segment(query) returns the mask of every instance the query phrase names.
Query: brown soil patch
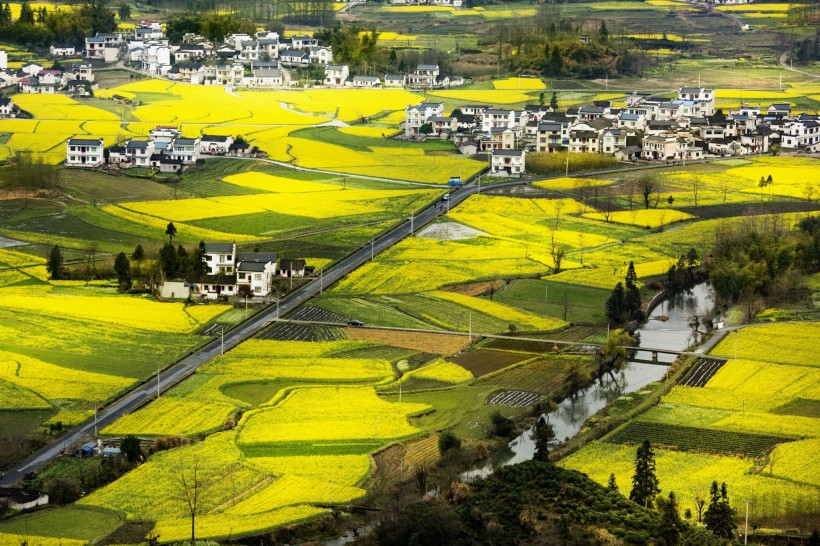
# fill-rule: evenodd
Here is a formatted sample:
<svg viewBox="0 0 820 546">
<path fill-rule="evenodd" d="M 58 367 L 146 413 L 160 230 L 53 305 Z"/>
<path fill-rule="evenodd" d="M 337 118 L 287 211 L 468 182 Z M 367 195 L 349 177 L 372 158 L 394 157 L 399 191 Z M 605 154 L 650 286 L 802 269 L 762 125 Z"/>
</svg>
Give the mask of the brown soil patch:
<svg viewBox="0 0 820 546">
<path fill-rule="evenodd" d="M 350 339 L 380 343 L 387 345 L 442 355 L 455 354 L 471 344 L 468 336 L 462 336 L 421 332 L 412 332 L 396 330 L 369 328 L 353 328 L 345 328 L 345 332 Z"/>
<path fill-rule="evenodd" d="M 497 290 L 504 286 L 505 282 L 502 278 L 497 280 L 478 282 L 443 288 L 444 290 L 470 296 L 479 296 L 488 293 L 493 287 Z"/>
<path fill-rule="evenodd" d="M 530 354 L 499 351 L 498 350 L 474 349 L 466 352 L 450 360 L 470 371 L 476 377 L 480 377 L 489 373 L 499 370 L 516 363 L 532 358 L 534 355 Z"/>
</svg>

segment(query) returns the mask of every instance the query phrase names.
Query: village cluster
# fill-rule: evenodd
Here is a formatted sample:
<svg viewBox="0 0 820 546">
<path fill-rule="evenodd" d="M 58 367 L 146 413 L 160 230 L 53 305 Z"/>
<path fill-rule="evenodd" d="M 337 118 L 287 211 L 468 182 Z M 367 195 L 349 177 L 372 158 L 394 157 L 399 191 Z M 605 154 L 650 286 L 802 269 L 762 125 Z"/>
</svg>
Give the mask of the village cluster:
<svg viewBox="0 0 820 546">
<path fill-rule="evenodd" d="M 202 154 L 228 156 L 249 156 L 254 154 L 254 148 L 243 140 L 235 141 L 232 136 L 209 135 L 193 138 L 184 138 L 175 126 L 158 126 L 150 131 L 148 138 L 134 138 L 106 148 L 104 138 L 70 138 L 66 144 L 66 158 L 65 165 L 69 167 L 98 168 L 107 165 L 118 167 L 139 167 L 156 169 L 164 173 L 181 173 L 190 166 L 196 164 Z"/>
<path fill-rule="evenodd" d="M 294 70 L 316 66 L 324 69 L 322 84 L 330 87 L 442 89 L 462 85 L 465 78 L 440 74 L 437 65 L 421 65 L 408 74 L 387 74 L 382 77 L 371 75 L 351 75 L 348 65 L 334 64 L 332 47 L 320 45 L 319 40 L 311 36 L 280 37 L 278 33 L 264 30 L 253 34 L 233 34 L 226 36 L 222 43 L 216 44 L 201 36 L 187 33 L 179 44 L 171 44 L 160 23 L 145 21 L 138 24 L 131 35 L 120 33 L 100 33 L 85 39 L 85 49 L 79 52 L 72 46 L 51 46 L 49 55 L 56 60 L 76 58 L 81 55 L 86 62 L 98 65 L 122 63 L 145 74 L 193 84 L 253 88 L 275 88 L 296 86 L 299 81 L 291 76 Z M 0 55 L 0 85 L 7 86 L 17 85 L 22 93 L 52 94 L 66 88 L 67 82 L 77 79 L 86 85 L 73 84 L 84 89 L 78 96 L 88 96 L 93 89 L 93 78 L 84 77 L 90 74 L 91 64 L 82 64 L 84 71 L 75 78 L 70 75 L 79 69 L 65 72 L 46 70 L 33 62 L 19 71 L 7 71 L 3 51 Z"/>
<path fill-rule="evenodd" d="M 559 112 L 547 106 L 528 105 L 521 110 L 495 108 L 489 105 L 465 105 L 446 116 L 443 103 L 425 102 L 408 106 L 405 112 L 404 134 L 406 138 L 431 137 L 452 140 L 463 154 L 489 153 L 491 174 L 520 177 L 525 171 L 527 152 L 557 152 L 609 154 L 622 161 L 686 161 L 718 156 L 755 155 L 769 152 L 772 147 L 813 152 L 820 151 L 820 116 L 807 114 L 792 115 L 789 103 L 778 103 L 765 107 L 745 105 L 726 114 L 715 110 L 715 91 L 700 87 L 681 87 L 674 101 L 634 92 L 625 97 L 626 108 L 616 108 L 608 101 L 597 101 L 593 104 Z"/>
</svg>

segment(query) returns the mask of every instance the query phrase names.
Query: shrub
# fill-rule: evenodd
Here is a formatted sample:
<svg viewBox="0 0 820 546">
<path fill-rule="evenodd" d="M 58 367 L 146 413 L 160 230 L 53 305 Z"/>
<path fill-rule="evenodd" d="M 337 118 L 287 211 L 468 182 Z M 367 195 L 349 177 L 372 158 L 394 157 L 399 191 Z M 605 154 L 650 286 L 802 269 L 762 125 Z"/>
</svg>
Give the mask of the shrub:
<svg viewBox="0 0 820 546">
<path fill-rule="evenodd" d="M 451 431 L 444 431 L 439 437 L 438 445 L 440 454 L 444 455 L 446 453 L 451 450 L 459 450 L 461 447 L 461 440 Z"/>
</svg>

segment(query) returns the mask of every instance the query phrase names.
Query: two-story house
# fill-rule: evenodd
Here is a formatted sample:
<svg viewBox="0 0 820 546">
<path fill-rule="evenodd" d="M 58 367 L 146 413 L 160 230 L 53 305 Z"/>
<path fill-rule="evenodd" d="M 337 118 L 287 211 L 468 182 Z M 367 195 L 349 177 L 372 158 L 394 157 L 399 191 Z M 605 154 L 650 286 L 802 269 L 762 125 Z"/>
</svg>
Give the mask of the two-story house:
<svg viewBox="0 0 820 546">
<path fill-rule="evenodd" d="M 130 139 L 125 145 L 124 155 L 127 161 L 131 164 L 138 167 L 151 167 L 150 161 L 155 149 L 155 145 L 153 140 L 145 139 Z"/>
<path fill-rule="evenodd" d="M 270 292 L 271 282 L 277 273 L 277 254 L 274 252 L 240 252 L 236 254 L 237 287 L 244 285 L 249 285 L 254 296 L 267 296 Z"/>
<path fill-rule="evenodd" d="M 419 134 L 419 130 L 427 121 L 431 116 L 444 116 L 444 103 L 437 103 L 423 102 L 416 105 L 411 105 L 406 108 L 405 115 L 405 136 L 411 136 Z"/>
<path fill-rule="evenodd" d="M 526 150 L 512 150 L 496 149 L 492 151 L 490 174 L 497 176 L 521 177 L 525 171 L 525 166 Z"/>
<path fill-rule="evenodd" d="M 324 81 L 325 85 L 340 87 L 345 85 L 349 77 L 349 67 L 346 65 L 342 65 L 328 64 L 325 69 L 325 77 Z"/>
<path fill-rule="evenodd" d="M 101 166 L 104 162 L 104 139 L 86 139 L 72 138 L 67 141 L 66 161 L 65 165 L 69 167 L 74 167 L 95 168 Z"/>
<path fill-rule="evenodd" d="M 440 75 L 440 70 L 438 64 L 419 64 L 413 72 L 406 77 L 406 84 L 408 87 L 423 88 L 434 88 L 436 84 L 436 78 Z"/>
</svg>

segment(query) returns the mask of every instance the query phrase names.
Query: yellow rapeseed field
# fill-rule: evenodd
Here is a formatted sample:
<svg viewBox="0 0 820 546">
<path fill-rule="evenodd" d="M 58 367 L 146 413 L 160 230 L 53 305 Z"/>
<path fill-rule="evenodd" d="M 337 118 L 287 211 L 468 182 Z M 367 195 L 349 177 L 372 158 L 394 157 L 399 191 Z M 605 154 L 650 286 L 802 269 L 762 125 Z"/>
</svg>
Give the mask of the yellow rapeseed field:
<svg viewBox="0 0 820 546">
<path fill-rule="evenodd" d="M 492 82 L 495 89 L 508 90 L 542 90 L 546 89 L 546 86 L 542 80 L 538 78 L 525 77 L 511 77 L 506 79 L 495 80 Z"/>
<path fill-rule="evenodd" d="M 687 213 L 672 209 L 661 208 L 659 209 L 635 209 L 631 211 L 615 211 L 610 214 L 609 221 L 617 223 L 649 228 L 655 228 L 668 225 L 677 222 L 693 219 L 695 217 Z M 592 212 L 584 214 L 583 217 L 602 221 L 606 221 L 606 217 L 605 213 Z"/>
<path fill-rule="evenodd" d="M 441 359 L 439 359 L 418 369 L 408 372 L 402 377 L 402 381 L 412 378 L 426 379 L 430 379 L 447 383 L 456 384 L 465 382 L 474 378 L 473 374 L 457 364 Z"/>
<path fill-rule="evenodd" d="M 304 167 L 335 172 L 357 174 L 394 179 L 436 183 L 445 183 L 453 176 L 471 177 L 486 167 L 484 162 L 457 156 L 421 155 L 414 153 L 398 154 L 392 153 L 361 152 L 340 146 L 301 138 L 291 138 L 289 142 L 292 147 L 290 154 L 295 157 L 295 164 Z"/>
<path fill-rule="evenodd" d="M 186 306 L 182 303 L 162 303 L 147 299 L 123 295 L 102 297 L 65 294 L 59 291 L 42 288 L 35 293 L 29 290 L 6 288 L 0 295 L 4 307 L 20 310 L 74 317 L 147 330 L 184 333 L 192 332 L 206 322 L 230 308 L 226 305 L 214 305 L 202 306 L 192 313 L 186 312 Z"/>
<path fill-rule="evenodd" d="M 805 343 L 810 339 L 820 339 L 820 323 L 812 322 L 805 323 L 780 323 L 750 326 L 728 335 L 712 350 L 711 354 L 731 358 L 735 357 L 735 343 L 737 342 L 737 356 L 742 359 L 773 362 L 806 366 L 818 366 L 813 345 Z"/>
<path fill-rule="evenodd" d="M 485 299 L 468 296 L 455 292 L 437 291 L 431 294 L 437 298 L 456 303 L 463 306 L 509 322 L 517 324 L 523 329 L 546 330 L 554 330 L 569 325 L 566 321 L 547 317 L 543 317 L 496 302 Z"/>
<path fill-rule="evenodd" d="M 391 404 L 378 398 L 371 387 L 351 387 L 337 386 L 298 389 L 276 406 L 253 411 L 245 414 L 241 422 L 238 439 L 240 446 L 267 445 L 289 442 L 325 442 L 359 440 L 379 441 L 397 439 L 414 435 L 421 432 L 407 422 L 406 416 L 426 410 L 428 406 L 421 404 Z"/>
</svg>

